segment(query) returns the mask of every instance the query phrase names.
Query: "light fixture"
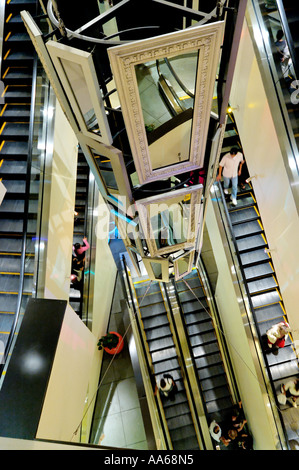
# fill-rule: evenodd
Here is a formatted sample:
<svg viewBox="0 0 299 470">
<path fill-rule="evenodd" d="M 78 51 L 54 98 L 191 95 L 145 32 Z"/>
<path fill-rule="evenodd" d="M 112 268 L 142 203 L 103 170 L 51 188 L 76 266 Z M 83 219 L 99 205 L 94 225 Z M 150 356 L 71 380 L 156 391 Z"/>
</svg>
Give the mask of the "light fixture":
<svg viewBox="0 0 299 470">
<path fill-rule="evenodd" d="M 227 109 L 227 113 L 229 113 L 229 114 L 236 110 L 237 111 L 239 111 L 239 105 L 238 105 L 235 107 L 229 106 Z"/>
<path fill-rule="evenodd" d="M 270 255 L 272 252 L 276 252 L 276 249 L 265 248 L 264 251 L 266 253 Z"/>
<path fill-rule="evenodd" d="M 245 180 L 246 182 L 247 183 L 248 183 L 255 178 L 257 178 L 257 175 L 254 175 L 250 177 Z"/>
</svg>

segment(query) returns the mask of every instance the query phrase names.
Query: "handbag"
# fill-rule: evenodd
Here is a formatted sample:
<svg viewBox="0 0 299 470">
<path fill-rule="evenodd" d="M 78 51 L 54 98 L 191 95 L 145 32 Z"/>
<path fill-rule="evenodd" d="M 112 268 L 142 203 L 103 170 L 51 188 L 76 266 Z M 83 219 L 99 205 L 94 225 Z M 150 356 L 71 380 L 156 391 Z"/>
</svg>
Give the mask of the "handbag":
<svg viewBox="0 0 299 470">
<path fill-rule="evenodd" d="M 277 395 L 277 399 L 278 401 L 281 405 L 285 405 L 286 403 L 287 398 L 285 394 L 283 393 L 281 393 Z"/>
</svg>

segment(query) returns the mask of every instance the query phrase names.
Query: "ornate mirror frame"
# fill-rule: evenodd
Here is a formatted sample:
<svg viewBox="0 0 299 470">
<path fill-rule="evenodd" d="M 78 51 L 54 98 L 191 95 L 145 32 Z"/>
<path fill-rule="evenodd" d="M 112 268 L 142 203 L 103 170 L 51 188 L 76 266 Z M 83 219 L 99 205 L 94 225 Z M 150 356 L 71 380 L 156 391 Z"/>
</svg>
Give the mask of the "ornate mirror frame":
<svg viewBox="0 0 299 470">
<path fill-rule="evenodd" d="M 199 184 L 194 186 L 181 189 L 139 200 L 135 202 L 138 213 L 139 222 L 143 235 L 145 238 L 151 257 L 155 257 L 167 254 L 170 254 L 181 249 L 190 249 L 194 248 L 197 232 L 199 214 L 200 212 L 201 200 L 203 189 L 203 185 Z M 190 194 L 190 208 L 188 224 L 188 228 L 186 236 L 186 241 L 172 245 L 166 246 L 162 248 L 158 248 L 156 241 L 153 228 L 151 224 L 148 211 L 151 205 L 156 204 L 170 203 L 172 199 L 178 200 L 177 199 L 186 197 Z"/>
<path fill-rule="evenodd" d="M 114 47 L 107 49 L 120 101 L 127 132 L 137 173 L 141 184 L 165 178 L 171 175 L 191 171 L 203 166 L 204 156 L 215 82 L 224 30 L 224 21 L 193 27 L 177 32 Z M 148 143 L 135 70 L 135 66 L 159 59 L 172 57 L 180 54 L 184 54 L 198 50 L 199 56 L 195 89 L 195 98 L 193 110 L 192 135 L 190 146 L 189 160 L 157 169 L 153 169 L 151 163 Z"/>
</svg>

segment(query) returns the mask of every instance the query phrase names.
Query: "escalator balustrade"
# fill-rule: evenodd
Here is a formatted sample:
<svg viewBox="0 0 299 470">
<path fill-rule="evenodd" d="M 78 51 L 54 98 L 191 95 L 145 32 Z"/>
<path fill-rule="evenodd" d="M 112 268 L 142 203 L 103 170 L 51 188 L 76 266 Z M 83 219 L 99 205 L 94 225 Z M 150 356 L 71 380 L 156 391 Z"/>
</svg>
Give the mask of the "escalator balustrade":
<svg viewBox="0 0 299 470">
<path fill-rule="evenodd" d="M 191 411 L 184 384 L 183 375 L 179 361 L 167 312 L 161 290 L 159 282 L 139 281 L 134 283 L 134 288 L 141 320 L 157 384 L 164 374 L 170 374 L 173 378 L 177 386 L 177 391 L 175 395 L 174 402 L 162 397 L 163 407 L 167 423 L 172 445 L 174 450 L 195 449 L 199 449 L 199 444 L 197 438 Z"/>
<path fill-rule="evenodd" d="M 192 272 L 181 280 L 175 281 L 175 285 L 187 331 L 195 363 L 199 381 L 206 408 L 208 422 L 215 420 L 219 423 L 225 420 L 226 415 L 232 410 L 233 403 L 225 369 L 213 321 L 210 313 L 205 291 L 198 273 L 197 269 L 193 268 Z"/>
<path fill-rule="evenodd" d="M 20 283 L 20 278 L 22 243 L 25 219 L 27 219 L 27 239 L 24 286 L 23 291 L 25 295 L 21 311 L 25 310 L 26 298 L 30 297 L 32 290 L 34 255 L 34 238 L 36 230 L 38 181 L 28 202 L 29 206 L 28 214 L 25 214 L 27 161 L 28 155 L 29 125 L 30 115 L 34 52 L 32 44 L 27 34 L 19 12 L 24 8 L 34 14 L 36 9 L 36 1 L 12 0 L 6 3 L 4 28 L 1 79 L 4 84 L 4 91 L 2 97 L 3 103 L 0 108 L 0 177 L 7 190 L 5 197 L 0 208 L 0 319 L 0 338 L 5 345 L 14 320 L 17 307 L 17 300 Z"/>
</svg>

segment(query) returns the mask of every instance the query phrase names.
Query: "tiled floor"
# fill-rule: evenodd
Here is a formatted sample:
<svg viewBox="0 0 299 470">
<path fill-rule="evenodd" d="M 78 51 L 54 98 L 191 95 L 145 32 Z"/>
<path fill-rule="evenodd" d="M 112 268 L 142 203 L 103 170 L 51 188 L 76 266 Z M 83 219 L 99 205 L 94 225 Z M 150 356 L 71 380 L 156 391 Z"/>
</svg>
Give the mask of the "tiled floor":
<svg viewBox="0 0 299 470">
<path fill-rule="evenodd" d="M 135 379 L 127 344 L 126 337 L 124 337 L 125 346 L 121 353 L 115 356 L 111 356 L 104 352 L 102 372 L 100 380 L 100 385 L 95 407 L 94 422 L 91 437 L 91 443 L 120 448 L 127 448 L 143 450 L 148 449 L 142 416 L 140 408 Z M 109 331 L 117 331 L 124 336 L 125 332 L 125 327 L 123 321 L 123 315 L 121 302 L 122 296 L 122 288 L 120 275 L 118 275 L 111 315 L 109 327 Z M 120 270 L 119 256 L 123 249 L 122 241 L 114 241 L 111 245 L 114 256 Z"/>
</svg>

